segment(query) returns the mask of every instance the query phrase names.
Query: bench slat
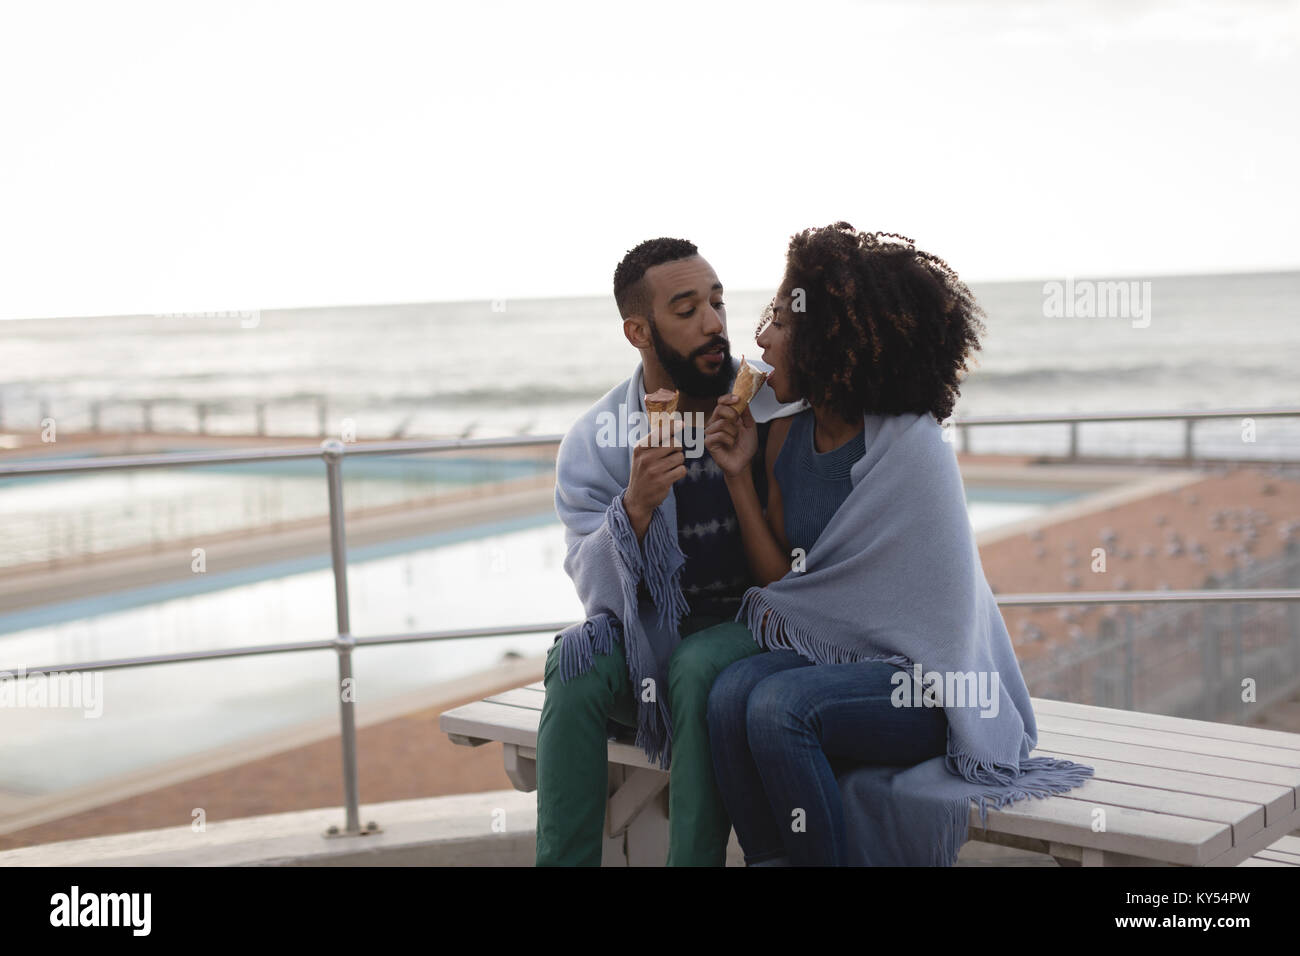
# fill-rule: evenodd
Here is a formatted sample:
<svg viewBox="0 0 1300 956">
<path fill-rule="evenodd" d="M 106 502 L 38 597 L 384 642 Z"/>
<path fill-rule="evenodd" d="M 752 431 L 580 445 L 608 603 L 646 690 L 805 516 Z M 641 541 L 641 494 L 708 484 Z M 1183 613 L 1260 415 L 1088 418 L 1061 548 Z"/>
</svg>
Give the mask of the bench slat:
<svg viewBox="0 0 1300 956">
<path fill-rule="evenodd" d="M 486 737 L 506 743 L 535 747 L 540 712 L 506 705 L 477 701 L 440 714 L 439 725 L 442 732 L 470 737 Z"/>
<path fill-rule="evenodd" d="M 525 709 L 534 710 L 540 713 L 545 697 L 544 692 L 523 688 L 517 688 L 512 690 L 497 694 L 485 699 L 486 701 L 520 707 Z"/>
<path fill-rule="evenodd" d="M 1207 866 L 1235 866 L 1247 858 L 1258 854 L 1262 851 L 1271 850 L 1272 846 L 1292 831 L 1300 827 L 1300 809 L 1270 824 L 1265 830 L 1248 837 L 1228 853 L 1208 862 Z"/>
<path fill-rule="evenodd" d="M 1225 824 L 1098 803 L 1071 800 L 1031 798 L 1014 803 L 999 810 L 989 809 L 987 832 L 1002 833 L 1114 852 L 1184 865 L 1201 865 L 1233 848 L 1231 828 Z M 1107 831 L 1092 831 L 1093 811 L 1098 807 L 1104 808 Z M 972 832 L 980 832 L 978 807 L 972 803 L 970 825 Z"/>
<path fill-rule="evenodd" d="M 1270 846 L 1269 850 L 1274 852 L 1285 853 L 1300 857 L 1300 837 L 1296 836 L 1285 836 L 1280 839 Z"/>
<path fill-rule="evenodd" d="M 478 701 L 442 713 L 439 718 L 439 730 L 450 735 L 485 738 L 535 750 L 540 711 L 516 706 Z M 651 764 L 642 750 L 634 745 L 611 740 L 608 745 L 608 759 L 610 763 L 631 767 L 659 769 L 657 764 Z"/>
<path fill-rule="evenodd" d="M 1279 818 L 1290 812 L 1293 798 L 1291 789 L 1282 786 L 1229 779 L 1222 777 L 1090 757 L 1086 758 L 1040 747 L 1032 754 L 1058 758 L 1080 760 L 1094 767 L 1094 780 L 1105 780 L 1190 794 L 1239 801 L 1264 807 L 1267 820 Z"/>
<path fill-rule="evenodd" d="M 1286 854 L 1279 854 L 1268 850 L 1264 850 L 1255 855 L 1254 859 L 1274 861 L 1280 865 L 1295 866 L 1300 866 L 1300 858 Z"/>
<path fill-rule="evenodd" d="M 1039 730 L 1103 740 L 1131 743 L 1190 753 L 1222 757 L 1300 769 L 1300 751 L 1235 741 L 1230 741 L 1146 728 L 1137 728 L 1055 715 L 1040 715 L 1038 722 Z"/>
<path fill-rule="evenodd" d="M 1169 731 L 1217 739 L 1271 746 L 1300 751 L 1300 734 L 1246 726 L 1109 708 L 1041 698 L 1030 698 L 1036 715 L 1056 715 L 1130 727 Z"/>
<path fill-rule="evenodd" d="M 1255 854 L 1255 857 L 1262 857 L 1279 861 L 1292 865 L 1300 866 L 1300 837 L 1284 836 Z"/>
<path fill-rule="evenodd" d="M 1294 809 L 1294 791 L 1300 784 L 1300 770 L 1260 763 L 1206 755 L 1194 754 L 1135 744 L 1085 738 L 1042 731 L 1039 736 L 1039 743 L 1045 748 L 1085 757 L 1092 756 L 1145 764 L 1172 769 L 1211 774 L 1236 779 L 1276 784 L 1291 789 Z"/>
<path fill-rule="evenodd" d="M 1056 795 L 1062 798 L 1079 800 L 1092 805 L 1105 804 L 1227 824 L 1233 828 L 1233 844 L 1238 843 L 1251 834 L 1263 829 L 1265 824 L 1264 809 L 1259 805 L 1117 783 L 1094 778 L 1067 793 Z"/>
</svg>

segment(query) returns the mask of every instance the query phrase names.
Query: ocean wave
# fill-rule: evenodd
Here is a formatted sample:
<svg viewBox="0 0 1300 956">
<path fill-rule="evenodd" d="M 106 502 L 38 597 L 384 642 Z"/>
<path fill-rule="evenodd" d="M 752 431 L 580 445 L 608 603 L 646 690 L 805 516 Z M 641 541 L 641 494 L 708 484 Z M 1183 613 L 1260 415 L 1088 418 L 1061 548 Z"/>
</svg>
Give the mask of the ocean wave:
<svg viewBox="0 0 1300 956">
<path fill-rule="evenodd" d="M 593 385 L 587 384 L 526 383 L 508 388 L 487 388 L 481 387 L 450 391 L 436 391 L 420 395 L 387 395 L 382 398 L 387 404 L 427 404 L 432 402 L 444 405 L 473 405 L 496 404 L 506 406 L 539 406 L 582 401 L 594 402 L 617 383 L 612 382 L 608 384 Z"/>
<path fill-rule="evenodd" d="M 1007 370 L 975 368 L 964 383 L 981 387 L 1016 388 L 1069 385 L 1148 384 L 1157 379 L 1180 382 L 1240 380 L 1246 382 L 1266 380 L 1285 381 L 1292 374 L 1286 365 L 1226 365 L 1203 362 L 1184 363 L 1152 363 L 1129 366 L 1103 366 L 1076 368 L 1061 368 L 1043 367 Z"/>
</svg>

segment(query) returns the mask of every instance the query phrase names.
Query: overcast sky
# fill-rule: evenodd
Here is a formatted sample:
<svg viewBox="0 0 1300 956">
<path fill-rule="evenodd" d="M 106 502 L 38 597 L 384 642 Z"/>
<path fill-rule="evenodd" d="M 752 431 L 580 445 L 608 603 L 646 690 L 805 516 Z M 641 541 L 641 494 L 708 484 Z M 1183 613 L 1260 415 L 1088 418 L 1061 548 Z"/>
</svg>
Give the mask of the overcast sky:
<svg viewBox="0 0 1300 956">
<path fill-rule="evenodd" d="M 0 21 L 0 317 L 166 312 L 608 293 L 621 254 L 644 238 L 668 234 L 693 239 L 731 289 L 775 287 L 790 234 L 837 220 L 908 234 L 971 280 L 1155 275 L 1300 267 L 1297 106 L 1300 83 L 1300 5 L 1278 1 L 1196 4 L 1028 2 L 570 3 L 111 2 L 5 3 Z"/>
</svg>

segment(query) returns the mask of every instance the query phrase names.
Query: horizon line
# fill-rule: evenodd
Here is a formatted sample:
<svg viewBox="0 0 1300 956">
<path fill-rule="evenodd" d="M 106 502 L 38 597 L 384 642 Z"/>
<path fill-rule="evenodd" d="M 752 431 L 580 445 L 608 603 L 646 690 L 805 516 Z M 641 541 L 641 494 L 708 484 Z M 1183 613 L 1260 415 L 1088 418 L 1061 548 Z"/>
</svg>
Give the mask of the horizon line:
<svg viewBox="0 0 1300 956">
<path fill-rule="evenodd" d="M 1083 273 L 1008 279 L 962 279 L 968 286 L 1042 283 L 1067 279 L 1091 278 L 1100 281 L 1150 281 L 1160 279 L 1217 278 L 1277 275 L 1300 273 L 1300 265 L 1286 267 L 1228 271 L 1148 274 L 1109 274 L 1103 279 L 1101 273 Z M 337 303 L 306 305 L 280 305 L 255 309 L 258 313 L 336 309 L 384 308 L 429 305 L 455 305 L 475 303 L 489 303 L 499 300 L 509 302 L 550 301 L 575 299 L 614 298 L 611 292 L 537 296 L 478 297 L 447 299 L 426 299 Z M 171 315 L 203 315 L 207 313 L 253 311 L 246 309 L 223 308 L 219 309 L 167 312 L 134 312 L 67 315 L 11 316 L 0 314 L 0 322 L 15 322 L 156 317 Z M 740 288 L 729 291 L 737 293 L 767 293 L 769 289 Z"/>
</svg>

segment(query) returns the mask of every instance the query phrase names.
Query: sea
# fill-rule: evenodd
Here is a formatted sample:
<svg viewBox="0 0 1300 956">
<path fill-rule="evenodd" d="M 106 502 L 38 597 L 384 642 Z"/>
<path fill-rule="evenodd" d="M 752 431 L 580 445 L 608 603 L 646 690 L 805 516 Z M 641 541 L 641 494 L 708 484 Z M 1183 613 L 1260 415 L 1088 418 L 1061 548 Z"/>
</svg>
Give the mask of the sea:
<svg viewBox="0 0 1300 956">
<path fill-rule="evenodd" d="M 235 308 L 204 313 L 0 321 L 0 431 L 36 428 L 52 419 L 64 434 L 97 426 L 108 431 L 139 431 L 147 419 L 156 431 L 195 431 L 201 426 L 212 434 L 248 434 L 260 427 L 273 436 L 336 435 L 349 427 L 357 439 L 562 434 L 591 403 L 631 374 L 640 356 L 624 337 L 612 295 L 258 310 Z M 1278 273 L 971 283 L 987 328 L 954 414 L 957 419 L 986 415 L 1263 408 L 1300 405 L 1300 271 Z M 1197 450 L 1237 457 L 1285 456 L 1299 450 L 1297 421 L 1261 420 L 1248 427 L 1237 420 L 1197 425 Z M 1181 451 L 1181 425 L 1087 425 L 1080 434 L 1082 452 L 1129 449 L 1154 455 Z M 1061 451 L 1069 438 L 1064 426 L 1016 426 L 968 430 L 975 451 Z M 773 290 L 727 292 L 728 334 L 733 355 L 760 356 L 753 329 Z M 1124 302 L 1105 291 L 1103 283 L 1124 282 L 1134 295 Z"/>
</svg>

